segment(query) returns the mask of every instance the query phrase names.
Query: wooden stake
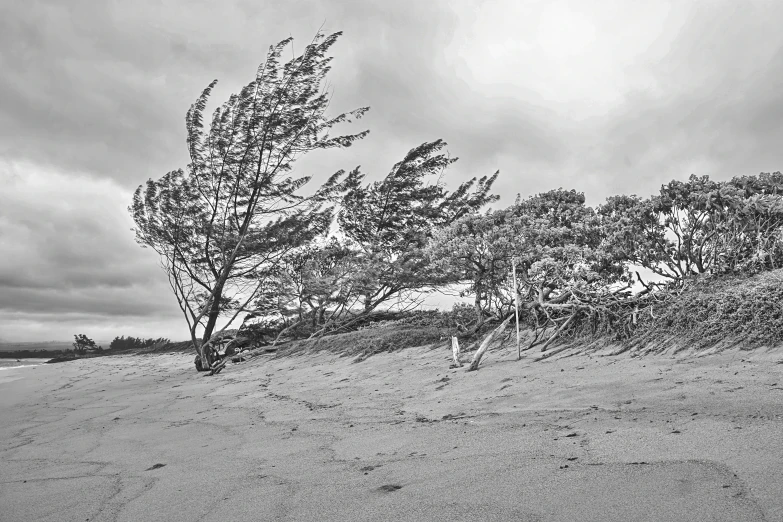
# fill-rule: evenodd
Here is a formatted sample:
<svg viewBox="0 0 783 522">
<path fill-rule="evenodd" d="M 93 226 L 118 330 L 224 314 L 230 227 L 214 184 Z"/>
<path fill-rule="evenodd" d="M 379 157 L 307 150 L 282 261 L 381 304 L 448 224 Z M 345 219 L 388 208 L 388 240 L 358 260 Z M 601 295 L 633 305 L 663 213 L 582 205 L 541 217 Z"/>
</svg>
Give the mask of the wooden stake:
<svg viewBox="0 0 783 522">
<path fill-rule="evenodd" d="M 458 342 L 458 338 L 456 336 L 452 336 L 452 340 L 453 362 L 453 367 L 462 367 L 462 363 L 460 361 L 460 347 Z"/>
<path fill-rule="evenodd" d="M 512 277 L 513 281 L 514 301 L 515 309 L 516 331 L 516 340 L 518 355 L 518 360 L 522 359 L 521 358 L 521 348 L 520 344 L 519 323 L 518 291 L 517 287 L 515 259 L 512 257 Z"/>
</svg>

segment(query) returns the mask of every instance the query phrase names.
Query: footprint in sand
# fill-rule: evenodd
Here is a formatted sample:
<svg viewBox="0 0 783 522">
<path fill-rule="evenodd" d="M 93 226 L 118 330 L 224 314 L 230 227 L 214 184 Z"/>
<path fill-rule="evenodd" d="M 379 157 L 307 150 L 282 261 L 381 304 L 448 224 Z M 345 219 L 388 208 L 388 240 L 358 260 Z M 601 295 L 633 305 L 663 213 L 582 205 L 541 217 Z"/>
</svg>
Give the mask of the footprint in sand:
<svg viewBox="0 0 783 522">
<path fill-rule="evenodd" d="M 388 484 L 386 485 L 380 486 L 380 487 L 376 489 L 381 492 L 388 493 L 390 493 L 398 490 L 402 488 L 402 486 L 401 485 L 393 484 Z"/>
</svg>

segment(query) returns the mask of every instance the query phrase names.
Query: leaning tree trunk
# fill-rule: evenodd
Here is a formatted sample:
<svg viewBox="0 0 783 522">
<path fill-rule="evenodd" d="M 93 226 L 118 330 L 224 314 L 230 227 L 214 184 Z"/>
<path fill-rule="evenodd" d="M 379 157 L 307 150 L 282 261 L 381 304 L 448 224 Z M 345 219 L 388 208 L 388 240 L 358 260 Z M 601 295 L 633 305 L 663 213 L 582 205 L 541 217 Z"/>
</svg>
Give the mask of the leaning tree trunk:
<svg viewBox="0 0 783 522">
<path fill-rule="evenodd" d="M 211 350 L 208 349 L 209 345 L 208 340 L 206 341 L 197 338 L 194 332 L 191 336 L 198 357 L 201 363 L 201 368 L 205 370 L 209 368 L 214 361 L 211 355 Z"/>
<path fill-rule="evenodd" d="M 209 363 L 208 363 L 204 353 L 203 347 L 205 343 L 199 339 L 196 333 L 197 324 L 192 327 L 190 332 L 191 336 L 191 341 L 196 352 L 202 368 L 209 368 Z"/>
<path fill-rule="evenodd" d="M 497 335 L 501 333 L 514 315 L 512 314 L 507 317 L 501 324 L 486 337 L 474 356 L 468 371 L 474 371 L 478 369 L 481 359 Z"/>
<path fill-rule="evenodd" d="M 222 285 L 215 289 L 211 305 L 207 322 L 202 339 L 202 344 L 208 342 L 211 337 L 217 323 L 220 312 L 220 303 L 222 295 Z"/>
<path fill-rule="evenodd" d="M 211 351 L 207 350 L 208 346 L 207 345 L 208 341 L 202 340 L 200 345 L 196 347 L 197 351 L 202 363 L 202 367 L 207 368 L 211 366 L 213 359 L 211 356 Z"/>
<path fill-rule="evenodd" d="M 220 312 L 220 303 L 222 296 L 224 282 L 219 281 L 214 290 L 208 318 L 202 338 L 201 346 L 197 348 L 202 361 L 202 365 L 210 366 L 214 361 L 210 354 L 211 350 L 204 350 L 209 347 L 209 343 L 215 328 Z"/>
</svg>

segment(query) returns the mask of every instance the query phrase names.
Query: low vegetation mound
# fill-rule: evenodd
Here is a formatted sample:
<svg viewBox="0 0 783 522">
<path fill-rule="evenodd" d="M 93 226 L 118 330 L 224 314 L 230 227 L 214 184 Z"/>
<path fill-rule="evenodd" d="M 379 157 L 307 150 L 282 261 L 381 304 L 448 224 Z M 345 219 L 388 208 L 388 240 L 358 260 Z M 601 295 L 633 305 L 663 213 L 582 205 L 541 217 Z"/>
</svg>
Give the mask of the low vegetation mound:
<svg viewBox="0 0 783 522">
<path fill-rule="evenodd" d="M 408 348 L 425 346 L 445 341 L 447 332 L 442 328 L 434 326 L 426 326 L 406 325 L 404 321 L 391 321 L 381 324 L 376 324 L 355 331 L 330 335 L 319 338 L 293 341 L 282 345 L 277 353 L 279 357 L 307 353 L 328 352 L 347 357 L 357 357 L 361 360 L 379 353 L 396 351 Z"/>
<path fill-rule="evenodd" d="M 672 348 L 704 350 L 710 348 L 718 350 L 736 346 L 746 349 L 775 345 L 783 341 L 783 269 L 758 273 L 750 276 L 701 277 L 685 284 L 680 291 L 673 292 L 651 307 L 651 311 L 639 317 L 637 327 L 626 344 L 629 348 L 661 351 Z"/>
</svg>

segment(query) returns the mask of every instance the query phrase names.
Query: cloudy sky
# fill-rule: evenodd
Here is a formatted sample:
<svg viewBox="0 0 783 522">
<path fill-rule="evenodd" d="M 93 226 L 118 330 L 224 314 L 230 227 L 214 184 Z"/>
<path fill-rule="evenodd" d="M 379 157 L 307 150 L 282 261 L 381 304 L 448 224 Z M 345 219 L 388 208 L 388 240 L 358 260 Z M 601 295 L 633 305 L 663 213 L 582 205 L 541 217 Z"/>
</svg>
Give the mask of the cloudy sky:
<svg viewBox="0 0 783 522">
<path fill-rule="evenodd" d="M 313 155 L 298 164 L 298 172 L 322 179 L 335 170 L 360 165 L 370 178 L 380 177 L 413 146 L 442 137 L 460 160 L 449 173 L 452 183 L 502 170 L 496 189 L 507 206 L 519 192 L 524 196 L 559 186 L 584 191 L 592 205 L 615 193 L 651 194 L 664 182 L 694 173 L 720 179 L 783 169 L 783 31 L 783 2 L 575 0 L 280 1 L 72 0 L 0 0 L 0 338 L 11 341 L 69 339 L 75 332 L 106 340 L 118 335 L 188 337 L 155 255 L 135 245 L 127 208 L 137 185 L 187 164 L 183 116 L 193 100 L 212 79 L 220 80 L 212 100 L 221 101 L 250 80 L 270 44 L 292 35 L 299 51 L 318 29 L 345 32 L 333 49 L 333 109 L 340 112 L 367 105 L 372 110 L 353 130 L 370 129 L 370 136 L 350 149 Z"/>
</svg>

